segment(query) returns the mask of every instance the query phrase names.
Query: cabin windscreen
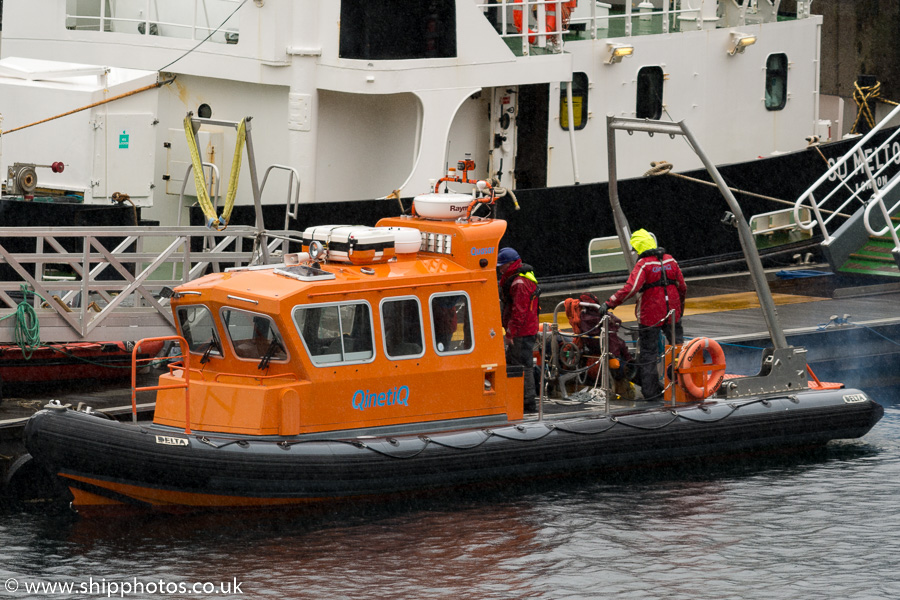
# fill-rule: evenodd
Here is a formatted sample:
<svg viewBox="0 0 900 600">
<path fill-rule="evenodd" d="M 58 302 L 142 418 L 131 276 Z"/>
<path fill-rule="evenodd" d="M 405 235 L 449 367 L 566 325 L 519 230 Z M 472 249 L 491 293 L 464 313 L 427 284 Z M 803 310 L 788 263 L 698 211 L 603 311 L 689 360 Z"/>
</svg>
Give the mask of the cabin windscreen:
<svg viewBox="0 0 900 600">
<path fill-rule="evenodd" d="M 374 344 L 371 309 L 367 302 L 349 302 L 296 307 L 293 312 L 293 318 L 304 345 L 314 365 L 319 366 L 368 362 L 374 359 Z"/>
<path fill-rule="evenodd" d="M 222 355 L 221 345 L 217 334 L 216 327 L 211 311 L 204 305 L 179 306 L 176 312 L 179 328 L 188 345 L 189 350 L 193 353 Z"/>
<path fill-rule="evenodd" d="M 433 295 L 430 300 L 432 329 L 435 348 L 438 355 L 459 354 L 471 352 L 474 345 L 470 304 L 468 296 L 460 293 Z"/>
<path fill-rule="evenodd" d="M 282 337 L 277 326 L 268 316 L 247 311 L 226 308 L 221 311 L 221 318 L 236 356 L 243 359 L 260 359 L 266 356 L 275 361 L 284 361 L 288 359 Z"/>
<path fill-rule="evenodd" d="M 396 360 L 421 357 L 424 353 L 423 328 L 420 303 L 418 299 L 414 297 L 392 298 L 383 300 L 380 308 L 385 352 L 388 358 Z"/>
</svg>

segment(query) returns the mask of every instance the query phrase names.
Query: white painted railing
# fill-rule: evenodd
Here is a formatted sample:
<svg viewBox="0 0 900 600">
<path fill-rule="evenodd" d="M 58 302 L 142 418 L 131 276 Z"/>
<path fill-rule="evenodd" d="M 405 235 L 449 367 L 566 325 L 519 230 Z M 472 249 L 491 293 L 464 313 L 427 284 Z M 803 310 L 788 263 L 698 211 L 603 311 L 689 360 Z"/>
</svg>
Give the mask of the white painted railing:
<svg viewBox="0 0 900 600">
<path fill-rule="evenodd" d="M 226 267 L 258 264 L 261 260 L 261 243 L 265 243 L 272 255 L 291 232 L 267 232 L 261 236 L 255 227 L 231 226 L 220 232 L 201 227 L 0 228 L 0 265 L 6 266 L 0 293 L 0 344 L 14 342 L 15 318 L 2 318 L 16 314 L 23 284 L 28 289 L 25 299 L 34 309 L 40 321 L 41 340 L 45 342 L 132 340 L 154 335 L 170 335 L 174 330 L 174 322 L 167 300 L 160 297 L 160 290 L 192 280 L 211 270 L 220 271 Z M 213 243 L 208 251 L 191 251 L 211 239 Z"/>
<path fill-rule="evenodd" d="M 487 14 L 493 13 L 502 38 L 520 40 L 523 56 L 528 55 L 530 46 L 536 46 L 552 53 L 562 52 L 561 34 L 569 33 L 577 25 L 583 25 L 591 39 L 607 37 L 611 26 L 616 27 L 614 37 L 669 33 L 672 23 L 680 23 L 678 28 L 682 31 L 721 27 L 738 27 L 748 24 L 772 22 L 777 20 L 780 0 L 720 0 L 680 0 L 675 8 L 666 0 L 657 8 L 648 0 L 638 4 L 630 1 L 624 3 L 624 13 L 610 14 L 611 5 L 594 0 L 580 0 L 580 6 L 574 10 L 566 26 L 557 18 L 553 28 L 547 28 L 547 14 L 561 15 L 565 2 L 558 0 L 496 0 L 496 2 L 477 4 Z M 520 32 L 514 25 L 513 11 L 521 10 L 522 18 L 530 23 L 529 32 Z M 809 12 L 804 7 L 810 3 L 799 2 L 796 18 L 809 18 Z M 717 7 L 722 6 L 722 17 L 717 16 Z"/>
<path fill-rule="evenodd" d="M 802 228 L 808 230 L 818 227 L 826 243 L 830 243 L 834 239 L 832 235 L 848 216 L 865 206 L 866 227 L 872 235 L 884 235 L 890 227 L 880 228 L 871 226 L 870 217 L 875 208 L 890 223 L 888 215 L 900 208 L 896 203 L 889 210 L 884 204 L 884 197 L 898 185 L 900 174 L 900 127 L 880 142 L 874 140 L 888 123 L 900 116 L 900 105 L 868 133 L 857 142 L 849 152 L 839 159 L 808 189 L 797 200 L 794 207 L 794 220 Z M 813 218 L 803 219 L 800 214 L 805 206 L 811 210 Z M 892 228 L 894 241 L 898 245 L 896 228 Z"/>
</svg>

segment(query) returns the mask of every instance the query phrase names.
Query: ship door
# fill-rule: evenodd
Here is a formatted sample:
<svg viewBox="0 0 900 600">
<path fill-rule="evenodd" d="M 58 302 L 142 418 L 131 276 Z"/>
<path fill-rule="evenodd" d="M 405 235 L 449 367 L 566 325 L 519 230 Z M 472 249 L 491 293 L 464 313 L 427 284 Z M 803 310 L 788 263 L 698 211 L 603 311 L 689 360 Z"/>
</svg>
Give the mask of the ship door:
<svg viewBox="0 0 900 600">
<path fill-rule="evenodd" d="M 493 93 L 491 109 L 491 164 L 490 169 L 491 175 L 499 180 L 501 186 L 515 188 L 513 179 L 515 170 L 517 102 L 518 91 L 516 87 L 500 87 L 493 89 Z"/>
<path fill-rule="evenodd" d="M 517 120 L 520 125 L 516 132 L 515 180 L 517 189 L 546 188 L 547 176 L 549 99 L 549 84 L 518 86 Z"/>
</svg>

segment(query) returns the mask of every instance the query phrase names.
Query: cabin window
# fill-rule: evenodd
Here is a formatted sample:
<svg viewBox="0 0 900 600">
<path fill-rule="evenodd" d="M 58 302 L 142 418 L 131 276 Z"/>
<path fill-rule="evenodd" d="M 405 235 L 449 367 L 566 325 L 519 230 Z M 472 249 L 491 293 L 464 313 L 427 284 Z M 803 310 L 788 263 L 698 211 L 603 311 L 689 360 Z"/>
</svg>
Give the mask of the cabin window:
<svg viewBox="0 0 900 600">
<path fill-rule="evenodd" d="M 178 323 L 181 334 L 186 340 L 190 352 L 221 356 L 222 348 L 211 311 L 204 305 L 179 306 L 177 310 Z"/>
<path fill-rule="evenodd" d="M 428 0 L 398 3 L 394 0 L 341 0 L 339 54 L 340 58 L 370 60 L 389 60 L 435 58 L 451 58 L 456 56 L 456 29 L 455 0 Z"/>
<path fill-rule="evenodd" d="M 66 28 L 70 30 L 108 32 L 171 37 L 208 42 L 228 44 L 237 44 L 239 40 L 237 8 L 237 0 L 155 0 L 151 3 L 146 0 L 66 0 Z"/>
<path fill-rule="evenodd" d="M 395 299 L 385 299 L 381 304 L 381 317 L 383 330 L 385 354 L 391 359 L 412 358 L 421 357 L 424 353 L 423 330 L 420 305 L 416 297 Z"/>
<path fill-rule="evenodd" d="M 765 106 L 767 110 L 774 111 L 782 110 L 785 107 L 787 95 L 787 74 L 788 62 L 785 54 L 780 53 L 770 55 L 767 60 L 766 68 L 765 99 Z"/>
<path fill-rule="evenodd" d="M 472 333 L 470 303 L 467 295 L 459 293 L 451 294 L 437 294 L 431 297 L 431 313 L 432 331 L 436 352 L 440 355 L 466 353 L 471 351 L 474 343 Z"/>
<path fill-rule="evenodd" d="M 221 318 L 235 353 L 241 359 L 260 359 L 267 356 L 269 360 L 282 361 L 287 360 L 286 350 L 276 324 L 267 316 L 245 311 L 225 308 L 221 313 Z"/>
<path fill-rule="evenodd" d="M 573 121 L 575 125 L 575 130 L 581 130 L 586 126 L 588 110 L 588 78 L 586 73 L 578 72 L 572 74 L 572 105 Z M 567 94 L 568 82 L 562 82 L 560 89 L 560 108 L 559 119 L 560 125 L 563 130 L 569 130 L 568 113 L 568 101 Z"/>
<path fill-rule="evenodd" d="M 364 302 L 354 302 L 295 307 L 293 318 L 312 362 L 317 366 L 321 366 L 345 363 L 370 362 L 374 357 L 374 345 L 371 312 L 369 305 Z"/>
<path fill-rule="evenodd" d="M 638 73 L 637 82 L 636 117 L 645 119 L 658 120 L 662 116 L 663 102 L 663 92 L 664 74 L 662 68 L 657 66 L 648 66 L 640 69 Z"/>
</svg>

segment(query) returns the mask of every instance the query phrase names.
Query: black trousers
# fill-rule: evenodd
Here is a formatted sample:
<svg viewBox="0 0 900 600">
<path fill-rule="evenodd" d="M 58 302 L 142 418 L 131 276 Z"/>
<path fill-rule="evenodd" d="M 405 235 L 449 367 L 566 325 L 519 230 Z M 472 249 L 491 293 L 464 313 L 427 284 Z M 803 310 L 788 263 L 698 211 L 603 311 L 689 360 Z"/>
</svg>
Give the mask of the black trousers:
<svg viewBox="0 0 900 600">
<path fill-rule="evenodd" d="M 638 366 L 640 378 L 640 383 L 642 394 L 646 400 L 656 400 L 661 397 L 663 390 L 660 380 L 657 365 L 660 357 L 659 348 L 659 335 L 661 331 L 672 345 L 672 327 L 668 324 L 661 326 L 649 326 L 639 325 L 639 331 Z M 675 344 L 683 343 L 683 328 L 680 321 L 675 323 Z"/>
<path fill-rule="evenodd" d="M 513 338 L 513 343 L 506 350 L 508 364 L 518 364 L 524 366 L 524 401 L 526 408 L 531 408 L 535 407 L 536 390 L 534 372 L 533 350 L 537 335 L 532 335 Z"/>
</svg>

